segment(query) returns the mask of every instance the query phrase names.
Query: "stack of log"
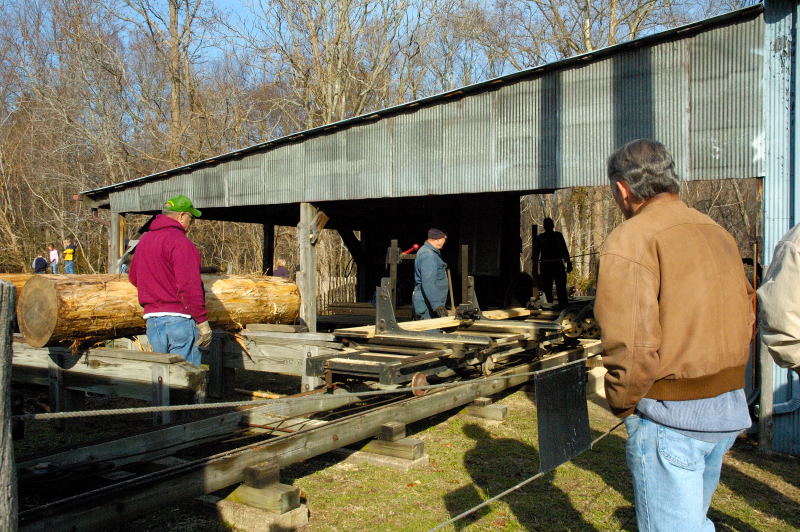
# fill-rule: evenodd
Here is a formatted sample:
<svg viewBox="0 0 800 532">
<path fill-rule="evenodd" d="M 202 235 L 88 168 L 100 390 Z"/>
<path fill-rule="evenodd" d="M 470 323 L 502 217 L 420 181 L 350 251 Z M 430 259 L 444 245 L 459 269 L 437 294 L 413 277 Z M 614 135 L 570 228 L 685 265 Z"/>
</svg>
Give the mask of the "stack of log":
<svg viewBox="0 0 800 532">
<path fill-rule="evenodd" d="M 17 306 L 17 319 L 26 343 L 34 347 L 61 345 L 87 346 L 111 339 L 145 333 L 143 310 L 139 304 L 137 290 L 124 274 L 103 274 L 99 275 L 31 275 L 24 285 Z M 300 296 L 297 286 L 284 278 L 253 275 L 203 275 L 210 324 L 213 328 L 229 330 L 241 329 L 248 324 L 263 323 L 294 323 L 299 317 Z"/>
</svg>

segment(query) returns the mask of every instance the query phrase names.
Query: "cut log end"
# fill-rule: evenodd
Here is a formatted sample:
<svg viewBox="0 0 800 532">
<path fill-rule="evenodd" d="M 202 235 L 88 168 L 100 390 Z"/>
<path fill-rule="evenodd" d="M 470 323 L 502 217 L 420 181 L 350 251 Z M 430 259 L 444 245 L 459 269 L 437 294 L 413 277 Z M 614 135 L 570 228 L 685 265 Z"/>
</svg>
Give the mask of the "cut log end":
<svg viewBox="0 0 800 532">
<path fill-rule="evenodd" d="M 51 282 L 44 276 L 33 276 L 27 282 L 17 305 L 18 319 L 20 330 L 28 344 L 34 347 L 42 347 L 46 345 L 55 330 L 58 319 L 58 299 L 55 288 Z"/>
</svg>

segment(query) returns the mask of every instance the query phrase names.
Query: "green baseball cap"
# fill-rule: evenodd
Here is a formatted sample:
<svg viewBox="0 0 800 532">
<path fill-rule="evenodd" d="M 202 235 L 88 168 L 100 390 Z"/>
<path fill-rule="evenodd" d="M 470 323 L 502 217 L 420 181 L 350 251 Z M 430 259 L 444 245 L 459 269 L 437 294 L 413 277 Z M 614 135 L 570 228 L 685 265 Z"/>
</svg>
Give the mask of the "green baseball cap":
<svg viewBox="0 0 800 532">
<path fill-rule="evenodd" d="M 168 200 L 164 205 L 164 210 L 176 212 L 187 212 L 196 218 L 201 217 L 202 214 L 200 210 L 196 209 L 189 198 L 183 195 L 178 195 Z"/>
</svg>

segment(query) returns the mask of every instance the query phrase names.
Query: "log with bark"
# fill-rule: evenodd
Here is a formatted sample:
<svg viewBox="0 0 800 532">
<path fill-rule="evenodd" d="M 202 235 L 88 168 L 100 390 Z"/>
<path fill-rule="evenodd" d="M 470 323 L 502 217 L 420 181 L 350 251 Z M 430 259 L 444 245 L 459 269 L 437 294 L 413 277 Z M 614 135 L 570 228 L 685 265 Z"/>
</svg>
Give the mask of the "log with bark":
<svg viewBox="0 0 800 532">
<path fill-rule="evenodd" d="M 84 347 L 106 340 L 145 333 L 145 323 L 136 288 L 128 280 L 127 275 L 117 274 L 97 275 L 33 275 L 25 285 L 17 307 L 18 323 L 27 344 L 36 347 L 64 345 Z M 213 328 L 231 330 L 239 329 L 251 323 L 293 323 L 299 317 L 300 297 L 296 284 L 280 277 L 233 275 L 219 276 L 203 275 L 203 279 L 210 322 Z"/>
<path fill-rule="evenodd" d="M 21 290 L 24 285 L 34 274 L 28 273 L 4 273 L 0 275 L 0 280 L 6 281 L 13 285 L 16 289 L 16 296 L 18 302 Z"/>
</svg>

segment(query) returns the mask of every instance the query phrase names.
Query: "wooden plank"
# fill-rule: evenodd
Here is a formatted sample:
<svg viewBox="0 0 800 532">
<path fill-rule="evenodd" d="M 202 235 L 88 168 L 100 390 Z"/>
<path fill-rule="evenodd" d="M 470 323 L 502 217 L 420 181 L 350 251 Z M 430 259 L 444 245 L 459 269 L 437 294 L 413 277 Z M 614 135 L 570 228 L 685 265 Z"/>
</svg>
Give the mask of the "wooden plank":
<svg viewBox="0 0 800 532">
<path fill-rule="evenodd" d="M 296 333 L 305 332 L 305 327 L 300 325 L 284 324 L 247 324 L 246 329 L 242 331 L 242 335 L 251 332 L 268 332 L 291 333 Z"/>
<path fill-rule="evenodd" d="M 21 472 L 44 463 L 65 466 L 80 464 L 105 462 L 117 468 L 133 463 L 144 462 L 171 455 L 180 450 L 218 439 L 229 437 L 235 431 L 243 426 L 264 422 L 269 415 L 273 419 L 285 419 L 290 416 L 298 417 L 329 409 L 345 406 L 358 400 L 351 396 L 341 396 L 335 399 L 328 396 L 316 400 L 310 397 L 295 403 L 283 402 L 265 405 L 242 411 L 232 412 L 176 426 L 169 427 L 133 436 L 87 446 L 46 456 L 30 459 L 20 463 L 18 467 Z"/>
<path fill-rule="evenodd" d="M 16 473 L 11 425 L 11 372 L 12 368 L 11 325 L 14 315 L 14 308 L 16 297 L 16 288 L 12 284 L 5 281 L 0 281 L 0 530 L 13 532 L 17 530 L 17 516 L 18 510 Z"/>
<path fill-rule="evenodd" d="M 423 331 L 456 327 L 460 325 L 461 321 L 450 317 L 442 317 L 423 320 L 400 322 L 398 324 L 400 328 L 406 331 Z M 375 325 L 369 325 L 367 326 L 355 327 L 335 330 L 333 335 L 344 337 L 352 337 L 371 338 L 375 336 Z"/>
<path fill-rule="evenodd" d="M 502 320 L 521 317 L 526 317 L 531 315 L 531 311 L 528 309 L 520 307 L 506 309 L 482 311 L 483 318 L 491 320 Z"/>
<path fill-rule="evenodd" d="M 63 355 L 63 351 L 54 351 L 52 355 L 47 348 L 33 348 L 25 344 L 15 343 L 13 347 L 13 380 L 20 382 L 28 382 L 36 384 L 46 384 L 52 357 L 61 358 L 63 367 L 61 373 L 64 388 L 150 401 L 152 397 L 152 386 L 151 367 L 155 366 L 164 367 L 167 374 L 171 392 L 179 394 L 171 400 L 192 400 L 193 395 L 204 390 L 205 371 L 186 362 L 180 357 L 154 353 L 139 353 L 135 356 L 122 356 L 126 350 L 91 350 L 79 356 Z"/>
</svg>

